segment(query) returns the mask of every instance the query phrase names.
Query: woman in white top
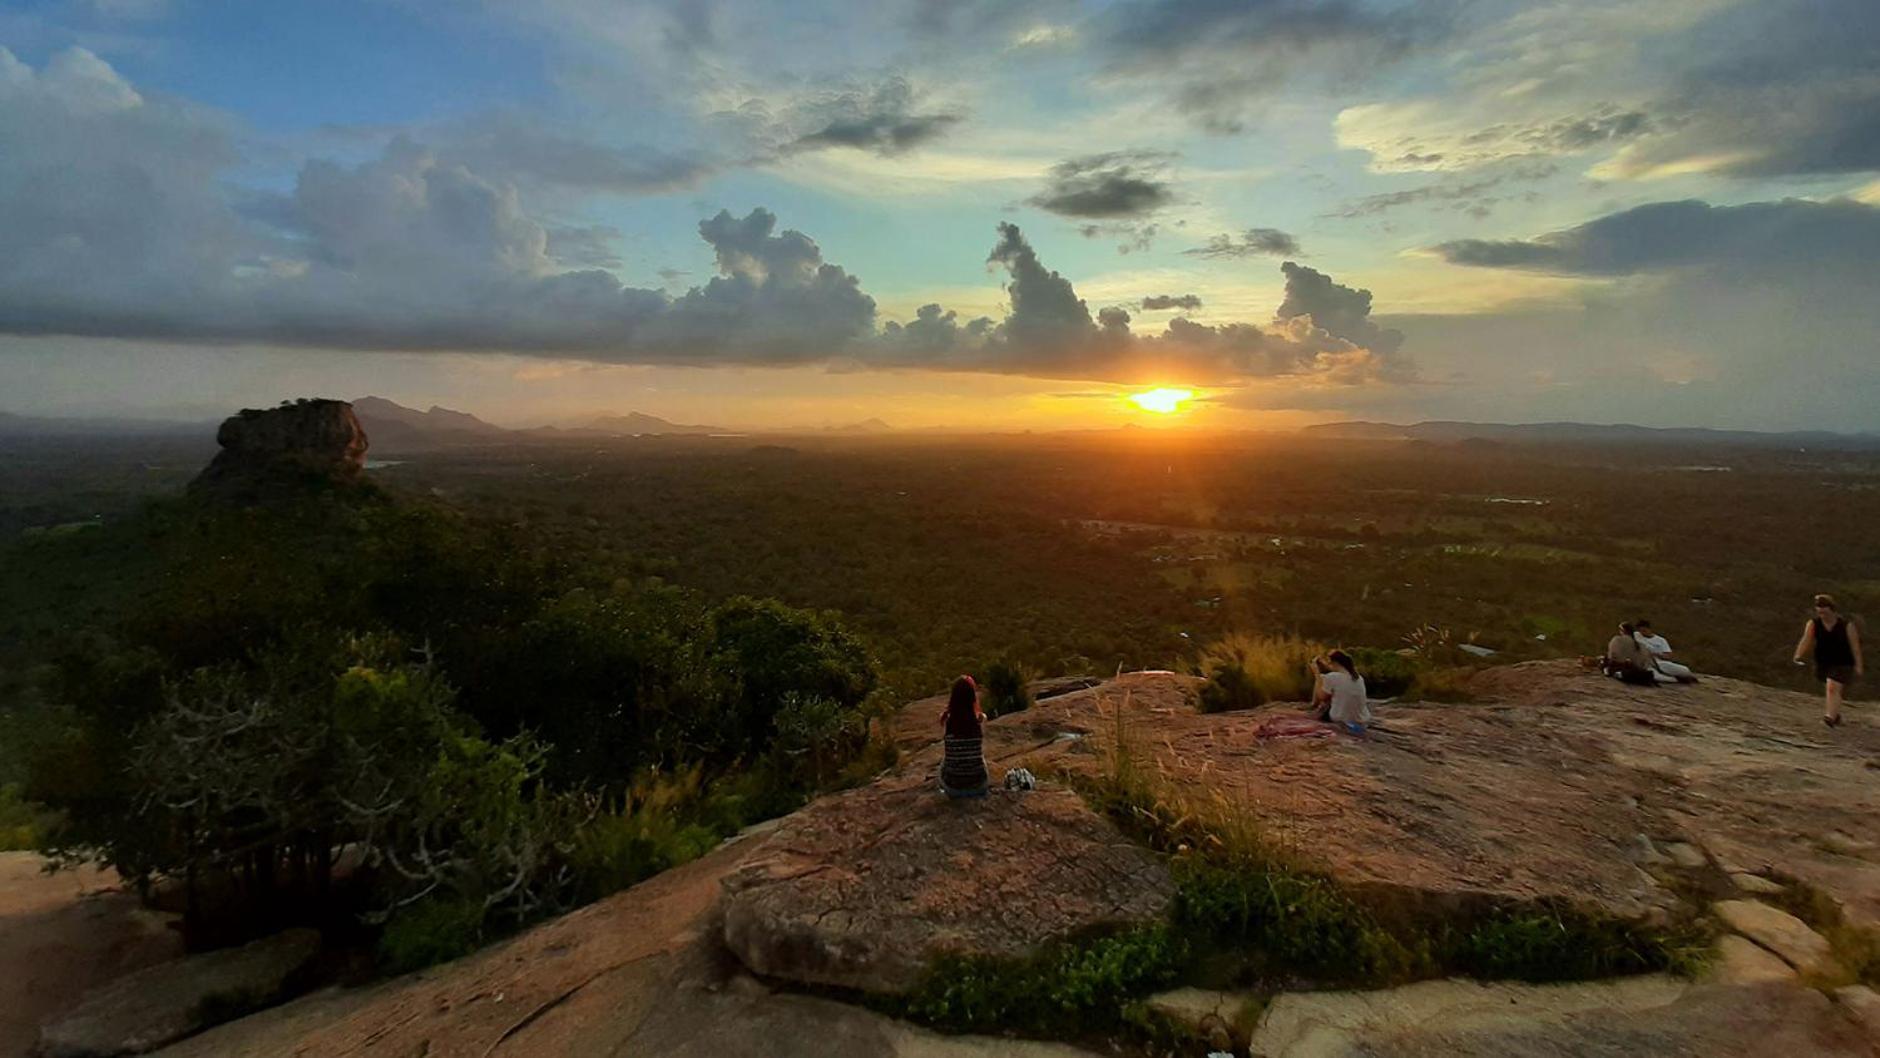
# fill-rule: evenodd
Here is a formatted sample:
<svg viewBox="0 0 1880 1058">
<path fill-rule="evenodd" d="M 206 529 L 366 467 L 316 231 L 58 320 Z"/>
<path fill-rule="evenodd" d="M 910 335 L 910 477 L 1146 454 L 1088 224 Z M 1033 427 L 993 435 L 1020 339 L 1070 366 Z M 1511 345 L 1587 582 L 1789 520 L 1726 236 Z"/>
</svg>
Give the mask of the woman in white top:
<svg viewBox="0 0 1880 1058">
<path fill-rule="evenodd" d="M 1336 650 L 1313 660 L 1315 677 L 1313 699 L 1319 718 L 1342 724 L 1351 734 L 1362 734 L 1366 723 L 1372 719 L 1363 678 L 1356 671 L 1353 659 L 1344 650 Z"/>
</svg>

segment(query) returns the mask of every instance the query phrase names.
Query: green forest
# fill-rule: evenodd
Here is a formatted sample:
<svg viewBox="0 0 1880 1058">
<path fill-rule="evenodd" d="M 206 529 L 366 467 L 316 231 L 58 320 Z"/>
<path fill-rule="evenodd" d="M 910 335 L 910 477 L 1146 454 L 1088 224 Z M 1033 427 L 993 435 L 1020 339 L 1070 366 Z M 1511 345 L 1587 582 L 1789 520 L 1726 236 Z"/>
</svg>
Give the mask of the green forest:
<svg viewBox="0 0 1880 1058">
<path fill-rule="evenodd" d="M 1377 694 L 1453 700 L 1466 666 L 1596 653 L 1619 620 L 1648 615 L 1698 671 L 1802 687 L 1787 659 L 1812 591 L 1833 590 L 1856 615 L 1879 587 L 1880 547 L 1860 528 L 1880 515 L 1880 467 L 1869 457 L 1793 452 L 1346 443 L 1124 434 L 874 440 L 649 438 L 617 443 L 465 447 L 398 453 L 360 488 L 324 488 L 246 508 L 181 497 L 201 445 L 33 448 L 0 465 L 6 533 L 0 607 L 0 837 L 75 861 L 103 862 L 185 912 L 192 943 L 207 947 L 310 920 L 374 953 L 375 972 L 422 965 L 697 856 L 742 827 L 878 773 L 895 759 L 884 717 L 967 671 L 982 677 L 996 708 L 1023 707 L 1025 678 L 1168 667 L 1213 674 L 1205 709 L 1303 696 L 1302 659 L 1327 645 L 1353 647 Z"/>
</svg>

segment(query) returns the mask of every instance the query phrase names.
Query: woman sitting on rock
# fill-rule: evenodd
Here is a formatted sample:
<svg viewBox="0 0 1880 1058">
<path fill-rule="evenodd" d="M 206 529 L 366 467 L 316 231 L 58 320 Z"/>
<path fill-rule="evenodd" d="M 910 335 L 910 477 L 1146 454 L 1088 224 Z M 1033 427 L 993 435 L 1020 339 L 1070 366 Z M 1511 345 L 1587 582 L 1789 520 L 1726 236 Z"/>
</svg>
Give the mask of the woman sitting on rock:
<svg viewBox="0 0 1880 1058">
<path fill-rule="evenodd" d="M 1313 660 L 1314 678 L 1313 700 L 1319 719 L 1341 724 L 1351 734 L 1364 734 L 1364 725 L 1372 719 L 1364 679 L 1356 672 L 1354 660 L 1344 650 L 1334 650 Z"/>
<path fill-rule="evenodd" d="M 954 683 L 942 718 L 945 753 L 940 775 L 942 791 L 950 798 L 986 797 L 989 784 L 988 773 L 983 754 L 983 727 L 985 718 L 978 702 L 978 690 L 972 677 L 963 674 Z"/>
</svg>

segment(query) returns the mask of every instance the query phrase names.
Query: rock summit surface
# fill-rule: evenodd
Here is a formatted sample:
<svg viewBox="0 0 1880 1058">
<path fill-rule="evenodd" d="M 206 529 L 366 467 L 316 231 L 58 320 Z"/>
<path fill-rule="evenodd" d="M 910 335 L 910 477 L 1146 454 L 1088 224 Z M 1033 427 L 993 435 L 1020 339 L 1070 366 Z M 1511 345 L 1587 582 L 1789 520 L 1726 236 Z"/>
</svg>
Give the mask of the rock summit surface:
<svg viewBox="0 0 1880 1058">
<path fill-rule="evenodd" d="M 369 438 L 350 404 L 340 400 L 304 399 L 269 409 L 246 409 L 225 420 L 217 431 L 218 454 L 190 485 L 191 493 L 229 499 L 250 500 L 301 484 L 322 482 L 344 484 L 356 482 L 362 475 Z"/>
</svg>

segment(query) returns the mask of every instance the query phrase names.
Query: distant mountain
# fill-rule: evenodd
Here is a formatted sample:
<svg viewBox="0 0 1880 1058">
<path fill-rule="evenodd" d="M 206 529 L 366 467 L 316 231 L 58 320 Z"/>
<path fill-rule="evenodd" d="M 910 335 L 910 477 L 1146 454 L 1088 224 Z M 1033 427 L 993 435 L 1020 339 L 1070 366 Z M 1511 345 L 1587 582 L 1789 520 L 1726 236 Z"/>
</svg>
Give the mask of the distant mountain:
<svg viewBox="0 0 1880 1058">
<path fill-rule="evenodd" d="M 894 428 L 879 418 L 870 418 L 859 422 L 837 426 L 827 427 L 824 432 L 833 434 L 860 435 L 880 434 L 893 432 Z"/>
<path fill-rule="evenodd" d="M 420 411 L 377 396 L 365 396 L 352 401 L 353 410 L 370 433 L 376 428 L 382 428 L 389 424 L 398 424 L 429 434 L 448 433 L 493 435 L 509 432 L 471 414 L 433 405 L 427 411 Z"/>
<path fill-rule="evenodd" d="M 691 424 L 677 424 L 661 418 L 635 411 L 624 415 L 602 414 L 570 423 L 564 429 L 603 433 L 622 436 L 665 435 L 705 435 L 735 433 L 722 427 Z"/>
<path fill-rule="evenodd" d="M 41 417 L 0 411 L 0 436 L 21 437 L 143 436 L 158 435 L 186 436 L 199 435 L 214 438 L 215 423 L 99 417 Z"/>
<path fill-rule="evenodd" d="M 1604 443 L 1659 443 L 1859 447 L 1880 447 L 1880 436 L 1811 431 L 1777 433 L 1697 428 L 1657 428 L 1626 424 L 1596 424 L 1572 422 L 1517 424 L 1429 421 L 1408 425 L 1355 421 L 1306 426 L 1302 432 L 1311 436 L 1358 440 L 1543 442 Z"/>
</svg>

